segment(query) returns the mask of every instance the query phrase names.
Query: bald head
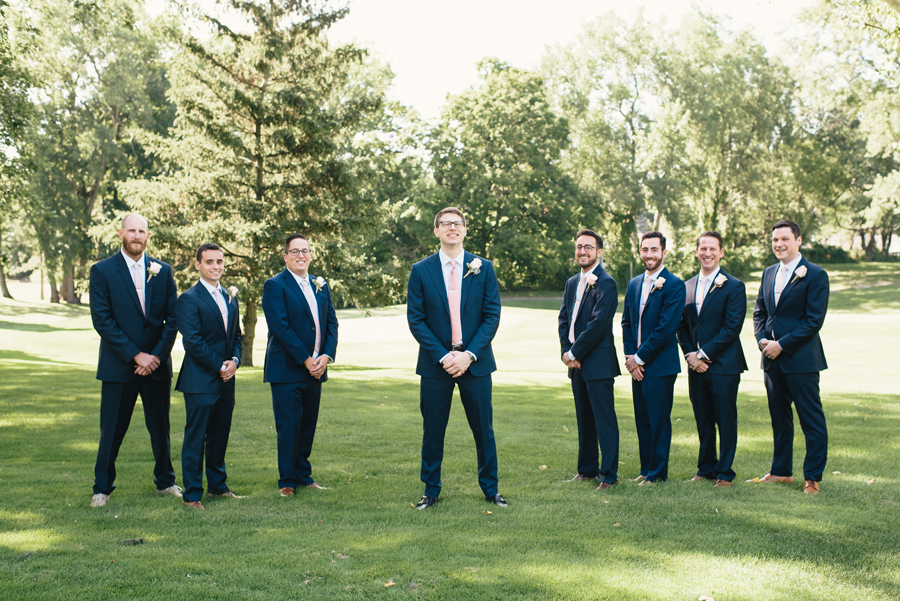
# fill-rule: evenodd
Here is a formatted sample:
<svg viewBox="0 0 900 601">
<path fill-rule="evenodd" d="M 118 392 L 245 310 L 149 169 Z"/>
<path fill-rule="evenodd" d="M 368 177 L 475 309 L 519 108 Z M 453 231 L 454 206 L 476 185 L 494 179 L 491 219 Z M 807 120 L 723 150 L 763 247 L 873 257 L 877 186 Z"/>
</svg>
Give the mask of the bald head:
<svg viewBox="0 0 900 601">
<path fill-rule="evenodd" d="M 134 213 L 124 216 L 121 227 L 118 231 L 118 234 L 122 240 L 123 250 L 129 257 L 136 261 L 140 259 L 143 254 L 149 238 L 149 233 L 147 220 L 139 214 Z"/>
</svg>

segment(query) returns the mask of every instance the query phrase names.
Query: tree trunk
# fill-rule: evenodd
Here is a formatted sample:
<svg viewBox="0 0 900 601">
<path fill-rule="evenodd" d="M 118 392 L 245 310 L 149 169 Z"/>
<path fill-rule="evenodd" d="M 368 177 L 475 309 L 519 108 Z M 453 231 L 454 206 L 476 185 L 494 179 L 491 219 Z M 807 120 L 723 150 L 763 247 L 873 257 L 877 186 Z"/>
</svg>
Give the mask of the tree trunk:
<svg viewBox="0 0 900 601">
<path fill-rule="evenodd" d="M 60 303 L 60 299 L 59 290 L 57 286 L 55 274 L 48 272 L 48 280 L 51 292 L 50 297 L 50 303 Z"/>
<path fill-rule="evenodd" d="M 255 337 L 255 330 L 257 322 L 257 300 L 246 302 L 244 309 L 243 324 L 243 342 L 241 362 L 241 366 L 253 367 L 253 345 Z"/>
<path fill-rule="evenodd" d="M 66 270 L 63 281 L 63 285 L 66 297 L 66 302 L 69 304 L 81 304 L 80 296 L 75 293 L 74 273 L 74 265 L 69 265 Z"/>
<path fill-rule="evenodd" d="M 5 273 L 3 266 L 2 258 L 2 254 L 0 254 L 0 294 L 5 298 L 13 299 L 9 291 L 7 285 Z"/>
</svg>

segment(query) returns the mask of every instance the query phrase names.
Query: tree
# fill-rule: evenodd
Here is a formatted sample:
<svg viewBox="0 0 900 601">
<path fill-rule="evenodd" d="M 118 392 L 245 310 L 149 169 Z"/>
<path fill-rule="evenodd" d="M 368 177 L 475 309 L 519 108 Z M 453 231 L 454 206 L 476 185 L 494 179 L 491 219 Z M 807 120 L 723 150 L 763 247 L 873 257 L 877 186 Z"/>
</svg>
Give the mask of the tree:
<svg viewBox="0 0 900 601">
<path fill-rule="evenodd" d="M 572 209 L 577 191 L 560 167 L 561 154 L 569 143 L 567 122 L 555 114 L 549 105 L 543 80 L 538 74 L 514 68 L 493 59 L 487 59 L 478 64 L 483 84 L 450 99 L 443 111 L 440 123 L 432 131 L 429 147 L 435 186 L 431 196 L 421 208 L 422 221 L 431 232 L 431 217 L 444 206 L 457 206 L 467 214 L 467 247 L 497 263 L 498 278 L 503 289 L 516 289 L 561 287 L 568 273 L 571 252 L 567 244 L 574 237 Z"/>
<path fill-rule="evenodd" d="M 231 0 L 225 4 L 245 20 L 240 32 L 213 14 L 198 13 L 193 17 L 206 27 L 207 38 L 196 37 L 189 29 L 179 33 L 180 52 L 172 63 L 170 98 L 178 109 L 174 127 L 167 138 L 147 135 L 144 139 L 167 165 L 166 172 L 152 182 L 134 181 L 122 192 L 132 207 L 143 212 L 155 225 L 155 237 L 181 271 L 181 283 L 191 279 L 192 252 L 203 242 L 214 241 L 226 250 L 226 281 L 240 288 L 244 314 L 244 365 L 253 365 L 252 351 L 259 299 L 264 281 L 282 269 L 282 243 L 289 233 L 301 232 L 310 237 L 316 258 L 314 272 L 327 278 L 337 304 L 367 306 L 394 300 L 400 287 L 395 275 L 369 259 L 359 244 L 366 232 L 377 231 L 379 206 L 361 189 L 360 180 L 368 170 L 354 162 L 354 147 L 365 120 L 382 106 L 382 90 L 350 75 L 365 53 L 351 45 L 330 49 L 324 33 L 348 12 L 305 0 L 273 0 L 266 2 Z"/>
</svg>

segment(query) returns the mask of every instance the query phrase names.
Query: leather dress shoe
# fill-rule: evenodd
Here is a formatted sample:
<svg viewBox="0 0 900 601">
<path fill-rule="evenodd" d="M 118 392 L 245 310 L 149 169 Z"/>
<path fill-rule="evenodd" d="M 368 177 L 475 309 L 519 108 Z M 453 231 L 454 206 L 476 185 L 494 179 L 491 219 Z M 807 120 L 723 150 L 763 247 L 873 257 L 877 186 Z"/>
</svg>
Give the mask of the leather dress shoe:
<svg viewBox="0 0 900 601">
<path fill-rule="evenodd" d="M 484 497 L 487 501 L 500 507 L 508 507 L 508 502 L 499 494 L 494 494 L 496 495 Z"/>
<path fill-rule="evenodd" d="M 613 487 L 611 486 L 616 486 L 618 483 L 618 479 L 615 480 L 611 482 L 603 482 L 595 489 L 598 490 L 603 490 Z"/>
<path fill-rule="evenodd" d="M 321 490 L 328 490 L 328 488 L 320 485 L 318 483 L 314 482 L 306 486 L 310 489 Z"/>
<path fill-rule="evenodd" d="M 205 508 L 201 503 L 200 501 L 195 501 L 191 502 L 189 501 L 185 501 L 184 503 L 185 507 L 196 509 L 204 510 Z"/>
<path fill-rule="evenodd" d="M 94 507 L 101 507 L 106 505 L 109 499 L 109 495 L 104 494 L 98 493 L 93 496 L 89 506 Z"/>
<path fill-rule="evenodd" d="M 710 478 L 698 475 L 694 475 L 691 479 L 690 482 L 703 481 L 712 481 L 716 480 L 714 478 Z"/>
<path fill-rule="evenodd" d="M 294 491 L 295 489 L 291 487 L 284 487 L 279 489 L 280 495 L 283 497 L 293 497 L 294 495 Z"/>
<path fill-rule="evenodd" d="M 227 491 L 220 494 L 215 493 L 207 492 L 207 496 L 212 497 L 223 497 L 239 499 L 245 498 L 245 496 L 240 496 L 235 494 L 231 491 Z"/>
<path fill-rule="evenodd" d="M 569 482 L 574 481 L 599 480 L 599 475 L 593 476 L 588 476 L 579 472 L 578 474 L 569 480 Z"/>
<path fill-rule="evenodd" d="M 766 483 L 770 482 L 785 483 L 793 483 L 795 479 L 791 476 L 778 476 L 768 473 L 760 479 L 760 482 L 764 482 Z"/>
<path fill-rule="evenodd" d="M 733 483 L 731 481 L 720 479 L 718 479 L 715 484 L 716 489 L 717 488 L 721 488 L 732 487 Z"/>
<path fill-rule="evenodd" d="M 644 480 L 640 482 L 638 486 L 647 487 L 654 486 L 655 482 L 650 480 L 644 479 Z"/>
<path fill-rule="evenodd" d="M 182 498 L 182 493 L 183 489 L 178 486 L 174 484 L 164 489 L 157 489 L 156 492 L 160 494 L 169 494 L 174 496 L 178 498 Z"/>
<path fill-rule="evenodd" d="M 640 483 L 646 480 L 646 476 L 642 474 L 641 474 L 632 480 L 634 482 Z"/>
<path fill-rule="evenodd" d="M 806 494 L 818 494 L 820 491 L 820 487 L 818 482 L 811 480 L 805 480 L 803 491 Z"/>
<path fill-rule="evenodd" d="M 418 510 L 422 510 L 427 509 L 433 505 L 438 502 L 438 497 L 423 496 L 417 504 L 415 508 Z"/>
</svg>

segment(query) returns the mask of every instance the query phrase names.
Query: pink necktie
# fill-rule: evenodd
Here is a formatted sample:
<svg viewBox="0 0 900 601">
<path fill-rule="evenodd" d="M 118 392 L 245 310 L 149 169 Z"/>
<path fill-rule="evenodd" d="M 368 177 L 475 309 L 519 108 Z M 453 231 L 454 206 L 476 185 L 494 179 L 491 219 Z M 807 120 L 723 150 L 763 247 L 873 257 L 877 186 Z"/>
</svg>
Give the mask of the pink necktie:
<svg viewBox="0 0 900 601">
<path fill-rule="evenodd" d="M 226 303 L 224 299 L 224 291 L 220 288 L 216 288 L 213 295 L 219 308 L 225 327 L 226 335 L 228 328 L 228 319 L 227 308 Z"/>
<path fill-rule="evenodd" d="M 318 357 L 320 349 L 320 342 L 321 338 L 320 329 L 317 306 L 314 294 L 310 287 L 308 279 L 301 280 L 301 288 L 308 303 L 314 320 L 316 335 L 313 357 Z"/>
<path fill-rule="evenodd" d="M 570 343 L 574 343 L 575 339 L 574 332 L 575 322 L 577 318 L 585 289 L 586 279 L 586 275 L 582 272 L 576 293 L 576 297 L 572 316 L 570 320 L 569 337 Z"/>
<path fill-rule="evenodd" d="M 777 307 L 781 295 L 786 285 L 787 266 L 781 263 L 778 273 L 776 277 L 776 281 L 774 293 L 774 298 L 775 304 Z"/>
<path fill-rule="evenodd" d="M 696 307 L 698 316 L 700 312 L 707 293 L 706 288 L 706 284 L 709 278 L 705 276 L 701 276 L 699 279 L 699 289 L 697 292 L 697 300 Z"/>
<path fill-rule="evenodd" d="M 456 260 L 450 260 L 451 270 L 449 278 L 449 283 L 448 300 L 450 313 L 452 345 L 456 345 L 462 343 L 462 336 L 460 310 L 461 298 L 461 282 L 458 270 Z"/>
<path fill-rule="evenodd" d="M 144 283 L 138 263 L 134 263 L 132 267 L 134 284 L 139 298 L 142 314 L 146 315 L 145 304 L 145 298 Z"/>
</svg>

